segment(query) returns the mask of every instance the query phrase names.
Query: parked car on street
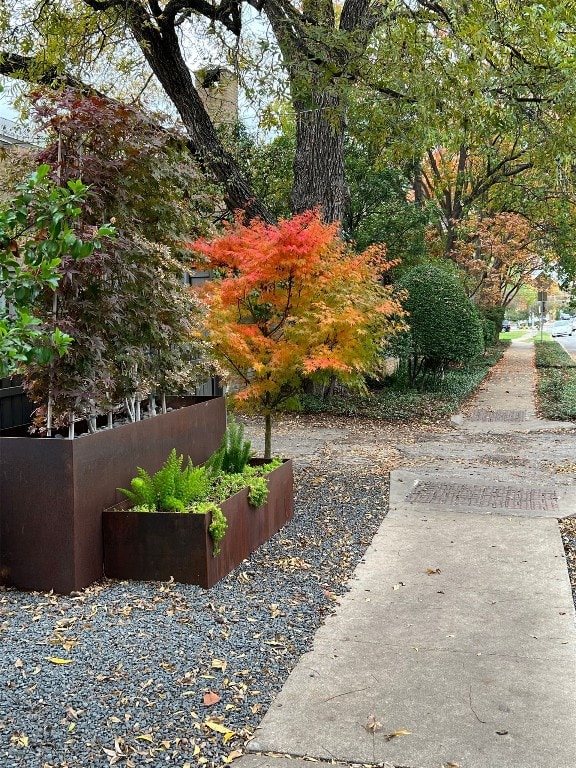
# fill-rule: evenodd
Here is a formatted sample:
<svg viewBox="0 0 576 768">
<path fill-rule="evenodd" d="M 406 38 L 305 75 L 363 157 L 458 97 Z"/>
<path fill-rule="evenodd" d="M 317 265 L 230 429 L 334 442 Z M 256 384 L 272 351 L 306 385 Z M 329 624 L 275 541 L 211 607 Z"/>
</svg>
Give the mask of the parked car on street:
<svg viewBox="0 0 576 768">
<path fill-rule="evenodd" d="M 502 331 L 505 332 L 510 332 L 511 328 L 511 324 L 510 321 L 506 320 L 504 320 L 502 324 Z"/>
<path fill-rule="evenodd" d="M 558 320 L 551 325 L 550 332 L 552 337 L 571 336 L 573 332 L 573 325 L 571 320 Z"/>
</svg>

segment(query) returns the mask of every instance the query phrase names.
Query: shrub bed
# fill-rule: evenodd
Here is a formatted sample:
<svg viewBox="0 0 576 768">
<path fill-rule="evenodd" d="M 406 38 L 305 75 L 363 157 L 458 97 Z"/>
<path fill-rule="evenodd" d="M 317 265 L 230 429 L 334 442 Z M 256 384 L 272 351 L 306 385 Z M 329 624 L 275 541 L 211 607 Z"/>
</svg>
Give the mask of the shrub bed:
<svg viewBox="0 0 576 768">
<path fill-rule="evenodd" d="M 401 375 L 390 376 L 379 386 L 372 386 L 366 393 L 356 393 L 344 391 L 337 392 L 327 399 L 306 395 L 301 398 L 302 409 L 306 412 L 322 412 L 347 416 L 357 416 L 394 421 L 426 421 L 435 422 L 458 411 L 461 405 L 475 390 L 487 374 L 490 369 L 502 356 L 508 344 L 500 343 L 461 367 L 447 368 L 443 379 L 431 381 L 423 391 L 409 385 Z"/>
<path fill-rule="evenodd" d="M 534 341 L 535 353 L 535 363 L 537 368 L 576 368 L 576 363 L 561 345 L 554 341 Z"/>
<path fill-rule="evenodd" d="M 538 380 L 537 385 L 537 396 L 539 410 L 542 416 L 548 419 L 559 421 L 567 421 L 576 420 L 576 363 L 556 341 L 535 341 L 535 356 Z"/>
</svg>

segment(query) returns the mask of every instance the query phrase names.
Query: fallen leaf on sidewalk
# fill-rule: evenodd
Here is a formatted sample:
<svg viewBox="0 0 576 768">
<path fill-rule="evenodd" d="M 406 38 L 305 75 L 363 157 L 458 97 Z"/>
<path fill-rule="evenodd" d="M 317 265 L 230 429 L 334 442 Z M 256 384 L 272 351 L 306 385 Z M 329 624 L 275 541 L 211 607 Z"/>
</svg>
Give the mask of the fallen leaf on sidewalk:
<svg viewBox="0 0 576 768">
<path fill-rule="evenodd" d="M 366 724 L 364 727 L 368 732 L 373 734 L 378 731 L 382 729 L 382 723 L 376 720 L 375 715 L 370 715 Z"/>
<path fill-rule="evenodd" d="M 409 735 L 412 733 L 411 732 L 407 730 L 401 729 L 402 730 L 397 730 L 390 733 L 386 734 L 383 735 L 385 740 L 389 741 L 398 736 L 405 735 Z"/>
<path fill-rule="evenodd" d="M 432 568 L 428 567 L 426 572 L 427 572 L 428 575 L 438 574 L 442 572 L 441 571 L 440 568 Z"/>
</svg>

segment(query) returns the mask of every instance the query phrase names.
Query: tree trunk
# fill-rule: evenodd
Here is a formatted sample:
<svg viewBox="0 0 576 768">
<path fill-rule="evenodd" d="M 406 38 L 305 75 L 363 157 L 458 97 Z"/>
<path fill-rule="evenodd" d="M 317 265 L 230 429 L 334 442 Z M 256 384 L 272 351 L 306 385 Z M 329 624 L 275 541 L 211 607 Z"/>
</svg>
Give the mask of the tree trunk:
<svg viewBox="0 0 576 768">
<path fill-rule="evenodd" d="M 272 448 L 272 418 L 271 414 L 267 413 L 264 418 L 265 418 L 265 434 L 264 455 L 264 459 L 270 460 L 272 457 L 271 446 Z"/>
<path fill-rule="evenodd" d="M 311 93 L 306 100 L 295 99 L 297 132 L 294 165 L 294 184 L 292 196 L 292 206 L 295 213 L 300 213 L 308 209 L 320 208 L 322 217 L 327 222 L 342 221 L 349 194 L 345 176 L 344 155 L 345 107 L 340 96 L 337 92 L 319 88 Z"/>
<path fill-rule="evenodd" d="M 223 185 L 226 205 L 232 211 L 243 210 L 247 219 L 260 218 L 270 223 L 274 223 L 274 218 L 255 194 L 232 156 L 224 149 L 212 122 L 193 83 L 192 76 L 181 53 L 176 33 L 154 34 L 142 27 L 141 19 L 133 18 L 129 22 L 133 33 L 143 53 L 151 68 L 179 113 L 190 139 L 189 145 L 192 152 L 198 159 L 203 169 L 209 172 Z"/>
</svg>

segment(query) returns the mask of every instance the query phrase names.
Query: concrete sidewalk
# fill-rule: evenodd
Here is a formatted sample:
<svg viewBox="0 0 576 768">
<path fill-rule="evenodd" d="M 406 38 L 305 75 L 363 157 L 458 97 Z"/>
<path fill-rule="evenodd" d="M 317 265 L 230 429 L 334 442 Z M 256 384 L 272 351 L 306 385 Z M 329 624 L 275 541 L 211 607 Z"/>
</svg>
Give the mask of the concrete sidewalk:
<svg viewBox="0 0 576 768">
<path fill-rule="evenodd" d="M 559 425 L 537 420 L 532 401 L 533 377 L 531 345 L 515 343 L 456 425 L 453 433 L 412 448 L 412 467 L 391 473 L 390 510 L 334 614 L 316 634 L 313 650 L 302 658 L 264 718 L 238 768 L 308 768 L 309 760 L 414 768 L 576 768 L 576 638 L 574 609 L 556 517 L 576 513 L 576 492 L 570 479 L 523 462 L 522 444 L 540 440 L 542 430 L 550 457 L 574 456 L 575 432 L 551 433 Z M 498 441 L 492 451 L 510 457 L 504 463 L 485 461 L 491 440 Z"/>
</svg>

